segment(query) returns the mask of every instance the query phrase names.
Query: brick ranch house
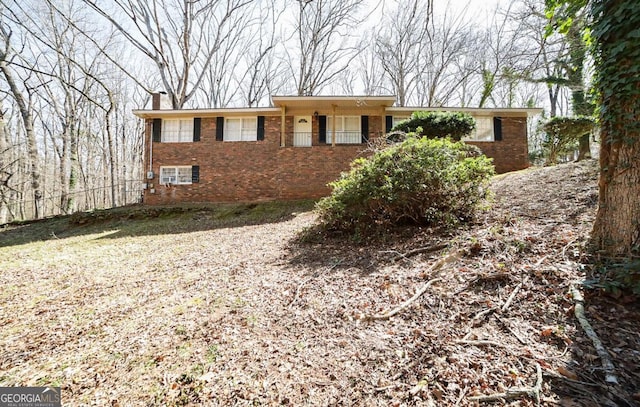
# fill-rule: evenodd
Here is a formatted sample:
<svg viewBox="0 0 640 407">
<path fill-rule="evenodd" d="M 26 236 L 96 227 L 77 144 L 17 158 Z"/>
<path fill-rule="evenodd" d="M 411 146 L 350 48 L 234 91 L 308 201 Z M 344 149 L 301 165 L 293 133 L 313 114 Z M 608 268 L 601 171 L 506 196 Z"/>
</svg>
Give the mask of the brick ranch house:
<svg viewBox="0 0 640 407">
<path fill-rule="evenodd" d="M 465 141 L 478 146 L 488 156 L 493 158 L 497 173 L 528 168 L 527 117 L 540 113 L 542 109 L 494 109 L 394 107 L 396 96 L 272 96 L 273 107 L 261 108 L 185 109 L 161 109 L 161 95 L 155 93 L 151 110 L 133 110 L 135 115 L 145 120 L 145 150 L 144 157 L 146 178 L 143 201 L 151 205 L 181 202 L 238 202 L 319 198 L 330 193 L 327 183 L 339 177 L 340 173 L 349 169 L 351 160 L 366 153 L 367 142 L 386 133 L 395 123 L 407 118 L 416 110 L 445 111 L 462 111 L 471 114 L 477 121 L 477 131 Z"/>
</svg>

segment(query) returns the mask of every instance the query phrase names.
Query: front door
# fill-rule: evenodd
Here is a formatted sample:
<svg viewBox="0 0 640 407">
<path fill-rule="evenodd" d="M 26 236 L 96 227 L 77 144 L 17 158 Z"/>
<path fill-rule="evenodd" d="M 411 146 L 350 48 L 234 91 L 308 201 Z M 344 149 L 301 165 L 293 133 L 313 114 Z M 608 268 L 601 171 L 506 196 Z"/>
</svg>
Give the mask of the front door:
<svg viewBox="0 0 640 407">
<path fill-rule="evenodd" d="M 297 147 L 310 147 L 312 144 L 312 116 L 294 116 L 294 136 L 293 145 Z"/>
</svg>

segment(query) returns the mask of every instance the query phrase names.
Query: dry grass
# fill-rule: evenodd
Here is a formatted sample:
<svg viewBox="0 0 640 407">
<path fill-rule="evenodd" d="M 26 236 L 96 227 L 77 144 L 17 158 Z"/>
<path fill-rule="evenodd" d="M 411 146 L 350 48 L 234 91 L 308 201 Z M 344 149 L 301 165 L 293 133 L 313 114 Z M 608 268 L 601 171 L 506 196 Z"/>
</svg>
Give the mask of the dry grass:
<svg viewBox="0 0 640 407">
<path fill-rule="evenodd" d="M 622 384 L 616 389 L 605 387 L 596 355 L 574 318 L 568 288 L 587 277 L 582 252 L 595 211 L 595 165 L 585 163 L 507 175 L 495 181 L 496 205 L 474 225 L 452 236 L 426 229 L 399 233 L 380 242 L 356 245 L 345 239 L 329 238 L 301 241 L 297 236 L 315 221 L 308 204 L 193 207 L 181 211 L 138 208 L 53 220 L 10 228 L 0 232 L 0 325 L 0 386 L 61 385 L 64 405 L 443 405 L 475 405 L 472 396 L 498 393 L 514 387 L 534 387 L 537 364 L 544 368 L 541 405 L 633 405 L 640 380 L 640 343 L 637 307 L 591 295 L 587 309 L 588 315 L 613 357 Z M 400 252 L 441 243 L 465 254 L 438 274 L 442 279 L 407 309 L 387 321 L 369 321 L 366 317 L 399 305 L 434 275 L 424 273 L 447 249 L 394 260 Z M 499 404 L 535 405 L 535 397 L 524 394 Z"/>
</svg>

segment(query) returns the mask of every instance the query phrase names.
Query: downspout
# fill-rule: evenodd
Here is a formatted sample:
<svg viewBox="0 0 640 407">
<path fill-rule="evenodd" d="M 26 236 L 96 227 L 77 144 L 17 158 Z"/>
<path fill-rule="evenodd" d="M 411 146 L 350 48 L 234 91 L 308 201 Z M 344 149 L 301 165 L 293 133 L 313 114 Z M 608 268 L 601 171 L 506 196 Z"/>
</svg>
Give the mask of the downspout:
<svg viewBox="0 0 640 407">
<path fill-rule="evenodd" d="M 152 93 L 152 110 L 160 110 L 162 106 L 162 98 L 164 94 L 166 97 L 166 92 L 162 91 Z M 153 121 L 151 121 L 151 133 L 146 131 L 149 128 L 145 128 L 145 135 L 152 134 L 149 138 L 150 147 L 149 150 L 149 171 L 153 173 Z"/>
<path fill-rule="evenodd" d="M 285 135 L 286 129 L 285 121 L 286 117 L 285 115 L 286 111 L 286 106 L 282 105 L 281 108 L 281 147 L 285 147 L 286 145 L 286 133 Z"/>
<path fill-rule="evenodd" d="M 150 145 L 149 150 L 149 171 L 153 173 L 153 136 L 152 134 L 153 130 L 152 125 L 153 127 L 153 122 L 151 122 L 151 137 L 149 137 L 149 141 Z M 148 136 L 149 132 L 146 131 L 145 132 Z"/>
</svg>

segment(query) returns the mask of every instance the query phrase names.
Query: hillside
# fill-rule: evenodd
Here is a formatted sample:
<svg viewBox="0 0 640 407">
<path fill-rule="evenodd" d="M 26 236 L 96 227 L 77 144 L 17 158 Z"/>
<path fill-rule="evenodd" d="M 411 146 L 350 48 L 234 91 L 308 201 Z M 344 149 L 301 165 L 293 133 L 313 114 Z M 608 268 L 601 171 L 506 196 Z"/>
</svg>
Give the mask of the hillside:
<svg viewBox="0 0 640 407">
<path fill-rule="evenodd" d="M 312 235 L 313 216 L 309 203 L 171 208 L 134 207 L 11 226 L 0 231 L 0 326 L 0 386 L 62 385 L 63 405 L 262 405 L 463 406 L 485 404 L 499 393 L 498 405 L 561 405 L 565 406 L 632 405 L 640 404 L 640 310 L 632 297 L 611 298 L 598 290 L 585 290 L 580 283 L 593 277 L 583 251 L 596 210 L 596 164 L 592 161 L 502 175 L 492 182 L 496 202 L 471 226 L 454 234 L 431 229 L 395 231 L 377 242 L 354 242 L 347 238 Z M 575 316 L 570 288 L 577 285 L 586 295 L 586 316 L 611 356 L 619 385 L 606 385 L 600 358 Z M 423 288 L 426 292 L 390 318 L 385 315 Z"/>
</svg>

